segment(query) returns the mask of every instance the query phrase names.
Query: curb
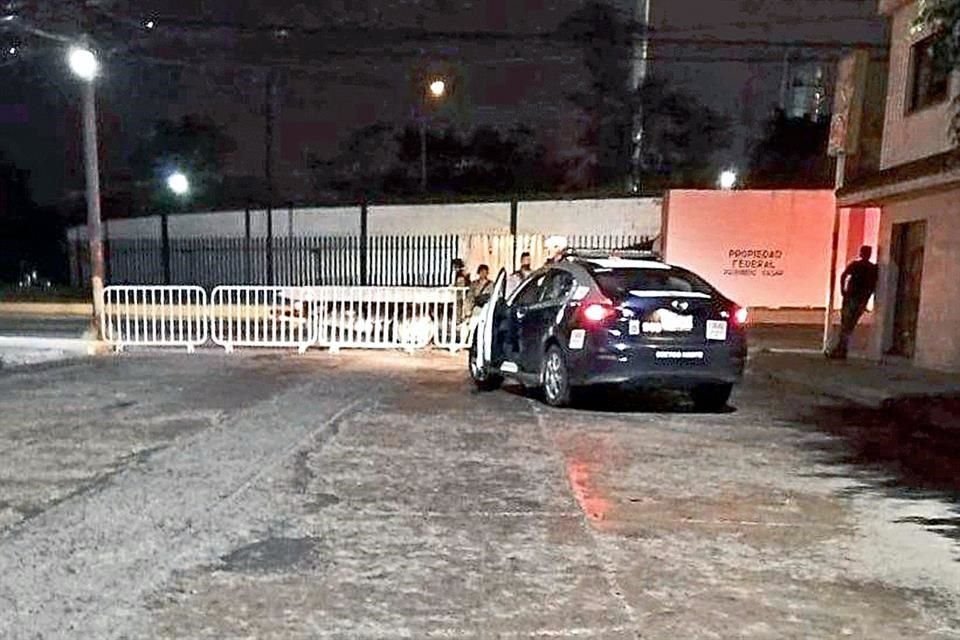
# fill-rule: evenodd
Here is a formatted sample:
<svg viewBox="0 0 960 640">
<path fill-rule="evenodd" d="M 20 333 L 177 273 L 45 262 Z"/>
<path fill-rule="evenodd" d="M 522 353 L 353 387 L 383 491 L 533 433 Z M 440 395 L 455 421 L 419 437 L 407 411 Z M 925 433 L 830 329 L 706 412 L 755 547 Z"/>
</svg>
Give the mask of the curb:
<svg viewBox="0 0 960 640">
<path fill-rule="evenodd" d="M 109 349 L 107 344 L 99 341 L 80 338 L 49 338 L 22 336 L 0 336 L 0 347 L 41 350 L 56 350 L 89 355 L 96 355 L 104 353 Z"/>
<path fill-rule="evenodd" d="M 7 316 L 20 317 L 24 316 L 33 317 L 62 317 L 66 316 L 93 317 L 93 308 L 91 303 L 44 303 L 22 302 L 0 302 L 0 316 Z"/>
<path fill-rule="evenodd" d="M 828 386 L 811 382 L 806 375 L 791 371 L 783 372 L 764 371 L 759 373 L 772 381 L 789 384 L 795 386 L 802 387 L 811 392 L 824 396 L 847 401 L 869 408 L 880 409 L 901 398 L 883 391 L 868 387 L 852 386 L 845 384 Z"/>
</svg>

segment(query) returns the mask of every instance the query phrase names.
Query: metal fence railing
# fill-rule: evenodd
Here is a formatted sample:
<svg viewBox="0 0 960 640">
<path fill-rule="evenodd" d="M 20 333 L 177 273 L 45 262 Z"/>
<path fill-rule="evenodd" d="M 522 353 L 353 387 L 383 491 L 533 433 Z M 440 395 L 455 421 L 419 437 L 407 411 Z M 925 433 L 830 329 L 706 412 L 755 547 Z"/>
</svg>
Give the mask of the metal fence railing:
<svg viewBox="0 0 960 640">
<path fill-rule="evenodd" d="M 105 242 L 105 262 L 107 282 L 117 285 L 198 285 L 210 290 L 219 285 L 304 286 L 391 286 L 439 287 L 451 284 L 451 261 L 455 258 L 465 258 L 474 267 L 483 262 L 495 267 L 514 268 L 518 254 L 534 241 L 542 245 L 543 237 L 505 234 L 480 235 L 497 246 L 474 246 L 478 236 L 438 235 L 402 235 L 279 237 L 200 237 L 112 238 Z M 606 234 L 567 237 L 569 246 L 597 248 L 622 248 L 653 243 L 653 239 L 645 236 Z M 80 287 L 90 279 L 86 244 L 77 240 L 70 248 L 71 282 Z"/>
<path fill-rule="evenodd" d="M 467 319 L 464 312 L 467 297 L 465 289 L 395 287 L 391 288 L 369 287 L 324 287 L 319 290 L 314 319 L 316 324 L 317 345 L 335 350 L 343 348 L 387 348 L 411 350 L 424 348 L 432 343 L 444 348 L 459 349 L 461 330 Z"/>
<path fill-rule="evenodd" d="M 237 347 L 259 347 L 296 348 L 302 353 L 316 342 L 316 325 L 313 319 L 316 313 L 318 288 L 305 287 L 228 286 L 221 286 L 214 289 L 211 295 L 209 314 L 212 342 L 230 352 Z"/>
<path fill-rule="evenodd" d="M 150 239 L 112 239 L 106 244 L 105 263 L 110 284 L 147 285 L 155 283 L 200 285 L 210 290 L 219 285 L 350 286 L 370 285 L 391 286 L 440 286 L 449 284 L 451 260 L 458 256 L 458 237 L 453 235 L 432 236 L 371 236 L 364 242 L 357 236 L 280 237 L 276 238 L 213 237 Z M 89 275 L 86 245 L 77 241 L 71 253 L 75 257 L 71 265 L 72 280 L 78 285 L 86 281 Z"/>
<path fill-rule="evenodd" d="M 128 346 L 169 346 L 184 347 L 190 352 L 207 342 L 209 325 L 207 295 L 204 289 L 194 286 L 110 286 L 104 290 L 104 314 L 102 320 L 102 331 L 104 340 L 119 351 Z"/>
</svg>

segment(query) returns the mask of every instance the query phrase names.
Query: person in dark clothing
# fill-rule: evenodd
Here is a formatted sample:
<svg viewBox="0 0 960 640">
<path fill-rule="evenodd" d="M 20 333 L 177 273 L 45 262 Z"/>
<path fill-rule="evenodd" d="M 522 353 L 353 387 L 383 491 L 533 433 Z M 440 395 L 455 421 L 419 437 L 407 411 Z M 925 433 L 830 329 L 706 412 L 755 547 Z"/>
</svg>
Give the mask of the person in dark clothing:
<svg viewBox="0 0 960 640">
<path fill-rule="evenodd" d="M 468 272 L 462 259 L 456 258 L 452 261 L 451 266 L 453 271 L 452 286 L 454 287 L 465 288 L 470 285 L 470 277 Z"/>
<path fill-rule="evenodd" d="M 509 276 L 507 284 L 507 292 L 508 294 L 516 289 L 532 272 L 532 264 L 531 255 L 528 251 L 521 254 L 521 264 L 519 269 Z"/>
<path fill-rule="evenodd" d="M 472 299 L 474 305 L 478 307 L 482 307 L 489 301 L 492 291 L 494 283 L 489 278 L 489 266 L 482 264 L 478 267 L 477 274 L 477 278 L 470 283 L 470 288 L 469 295 Z"/>
<path fill-rule="evenodd" d="M 863 246 L 860 250 L 860 258 L 849 265 L 844 271 L 840 278 L 843 301 L 841 316 L 841 328 L 837 343 L 828 356 L 835 359 L 845 359 L 847 356 L 850 338 L 876 289 L 878 278 L 878 266 L 871 262 L 872 250 L 871 246 Z"/>
</svg>

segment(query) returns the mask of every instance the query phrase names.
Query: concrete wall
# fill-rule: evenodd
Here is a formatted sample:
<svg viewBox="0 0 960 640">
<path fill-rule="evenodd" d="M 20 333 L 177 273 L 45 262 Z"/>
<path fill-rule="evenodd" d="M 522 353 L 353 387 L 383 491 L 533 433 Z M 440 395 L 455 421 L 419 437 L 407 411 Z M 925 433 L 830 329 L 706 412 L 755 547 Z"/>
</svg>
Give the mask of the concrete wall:
<svg viewBox="0 0 960 640">
<path fill-rule="evenodd" d="M 357 235 L 360 230 L 360 221 L 359 208 L 349 207 L 331 208 L 293 209 L 292 228 L 291 230 L 289 211 L 274 212 L 274 235 L 281 234 L 299 236 L 318 236 Z"/>
<path fill-rule="evenodd" d="M 910 2 L 899 6 L 892 12 L 890 63 L 887 102 L 881 168 L 885 169 L 950 150 L 949 122 L 953 112 L 951 100 L 908 114 L 909 96 L 912 79 L 911 47 L 930 33 L 924 32 L 913 33 L 912 25 L 918 13 L 919 2 Z M 954 74 L 950 94 L 955 96 L 960 89 L 958 76 Z"/>
<path fill-rule="evenodd" d="M 829 191 L 671 191 L 665 210 L 665 257 L 669 262 L 691 269 L 740 304 L 752 307 L 783 308 L 824 308 L 828 296 L 830 253 L 835 205 L 834 193 Z M 875 245 L 879 214 L 878 210 L 859 210 L 854 214 L 846 210 L 842 215 L 838 270 L 842 270 L 862 244 Z"/>
<path fill-rule="evenodd" d="M 510 202 L 482 203 L 439 205 L 383 206 L 371 206 L 368 211 L 368 232 L 373 235 L 423 235 L 446 234 L 466 234 L 508 231 L 510 222 Z"/>
<path fill-rule="evenodd" d="M 520 202 L 518 208 L 518 233 L 524 234 L 565 235 L 601 235 L 605 234 L 657 236 L 660 232 L 662 199 L 644 198 L 638 199 L 583 200 L 531 202 Z"/>
<path fill-rule="evenodd" d="M 523 202 L 518 203 L 518 230 L 519 234 L 564 235 L 659 235 L 662 201 L 654 198 L 640 199 L 578 200 Z M 370 206 L 368 210 L 368 234 L 373 235 L 467 235 L 483 233 L 508 233 L 510 225 L 510 202 L 459 204 Z M 355 235 L 360 232 L 360 207 L 332 207 L 288 210 L 282 208 L 273 210 L 273 232 L 275 237 L 306 236 Z M 245 211 L 169 215 L 169 237 L 242 237 L 245 233 Z M 151 217 L 112 221 L 107 225 L 111 238 L 160 238 L 160 217 Z M 262 238 L 267 233 L 266 212 L 251 210 L 251 235 Z M 86 227 L 75 227 L 68 232 L 70 239 L 86 238 Z"/>
<path fill-rule="evenodd" d="M 879 321 L 875 329 L 871 343 L 871 355 L 880 359 L 891 343 L 897 271 L 890 259 L 893 225 L 910 221 L 926 220 L 927 224 L 920 307 L 916 339 L 915 363 L 920 367 L 960 371 L 960 261 L 956 260 L 960 251 L 960 188 L 950 192 L 911 199 L 889 204 L 884 208 L 880 228 L 880 256 L 881 276 L 877 299 Z"/>
</svg>

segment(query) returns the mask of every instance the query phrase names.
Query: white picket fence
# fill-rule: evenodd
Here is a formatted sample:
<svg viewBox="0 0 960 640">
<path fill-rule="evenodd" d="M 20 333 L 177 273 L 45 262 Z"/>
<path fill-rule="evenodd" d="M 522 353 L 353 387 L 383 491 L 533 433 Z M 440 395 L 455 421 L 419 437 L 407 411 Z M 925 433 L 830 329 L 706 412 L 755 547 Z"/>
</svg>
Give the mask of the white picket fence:
<svg viewBox="0 0 960 640">
<path fill-rule="evenodd" d="M 467 289 L 456 288 L 219 286 L 212 291 L 208 302 L 206 292 L 200 287 L 155 286 L 112 286 L 105 289 L 104 340 L 119 350 L 127 346 L 180 346 L 192 351 L 209 340 L 229 352 L 239 347 L 266 348 L 295 348 L 302 353 L 311 347 L 327 348 L 333 351 L 352 348 L 417 350 L 431 346 L 456 351 L 467 346 L 471 307 Z"/>
</svg>

